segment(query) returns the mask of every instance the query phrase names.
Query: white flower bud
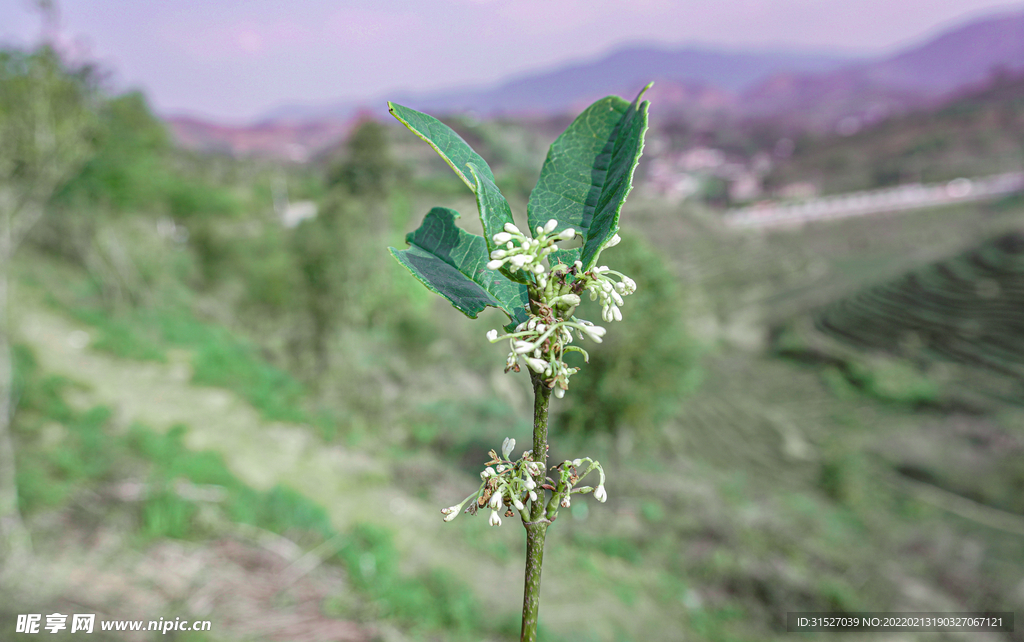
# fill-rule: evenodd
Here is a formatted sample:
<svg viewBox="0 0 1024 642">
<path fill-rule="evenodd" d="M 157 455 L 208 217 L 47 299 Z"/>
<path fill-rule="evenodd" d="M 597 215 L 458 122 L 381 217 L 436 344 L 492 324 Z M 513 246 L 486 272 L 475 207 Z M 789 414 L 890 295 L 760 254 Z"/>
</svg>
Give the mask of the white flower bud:
<svg viewBox="0 0 1024 642">
<path fill-rule="evenodd" d="M 541 359 L 533 358 L 526 358 L 527 365 L 533 370 L 538 373 L 543 373 L 546 368 L 547 368 L 548 364 L 547 362 Z"/>
<path fill-rule="evenodd" d="M 561 232 L 558 236 L 559 239 L 564 240 L 570 240 L 575 237 L 576 233 L 574 229 L 568 228 Z"/>
<path fill-rule="evenodd" d="M 508 232 L 499 232 L 493 236 L 493 241 L 499 245 L 504 244 L 510 241 L 512 237 Z"/>
<path fill-rule="evenodd" d="M 515 498 L 513 500 L 513 504 L 517 510 L 522 511 L 524 510 L 524 505 L 519 499 Z"/>
<path fill-rule="evenodd" d="M 606 329 L 600 326 L 586 325 L 582 328 L 582 332 L 589 338 L 598 343 L 602 342 L 602 338 L 606 333 Z"/>
<path fill-rule="evenodd" d="M 489 521 L 489 526 L 501 526 L 501 519 L 498 512 L 496 510 L 492 512 Z"/>
<path fill-rule="evenodd" d="M 499 474 L 504 472 L 505 468 L 506 468 L 504 464 L 499 464 L 496 469 Z"/>
<path fill-rule="evenodd" d="M 487 263 L 486 267 L 491 270 L 498 270 L 502 266 L 504 261 L 495 259 L 497 260 L 492 260 Z"/>
<path fill-rule="evenodd" d="M 486 334 L 486 338 L 491 342 L 493 342 L 497 340 L 497 338 L 498 334 L 496 329 L 490 329 Z"/>
<path fill-rule="evenodd" d="M 545 233 L 544 232 L 544 228 L 540 226 L 539 226 L 535 229 L 536 235 L 536 236 L 540 236 Z"/>
<path fill-rule="evenodd" d="M 561 507 L 565 508 L 569 508 L 571 503 L 570 495 L 567 494 L 561 501 L 560 503 Z"/>
<path fill-rule="evenodd" d="M 612 309 L 612 315 L 615 321 L 621 321 L 622 317 L 621 312 L 617 306 L 612 306 L 611 311 Z"/>
<path fill-rule="evenodd" d="M 500 509 L 502 505 L 502 501 L 501 492 L 496 492 L 491 496 L 489 504 L 492 510 L 496 510 Z"/>
<path fill-rule="evenodd" d="M 541 264 L 536 264 L 533 268 L 533 272 L 538 275 L 543 274 L 545 270 L 544 266 Z"/>
<path fill-rule="evenodd" d="M 450 522 L 454 520 L 458 515 L 458 511 L 455 511 L 448 514 L 444 517 L 444 521 L 446 522 Z"/>
<path fill-rule="evenodd" d="M 514 341 L 514 352 L 517 354 L 525 354 L 534 350 L 538 347 L 533 343 L 525 341 L 519 340 Z"/>
<path fill-rule="evenodd" d="M 531 491 L 536 488 L 536 484 L 531 477 L 526 477 L 524 484 L 526 489 Z"/>
<path fill-rule="evenodd" d="M 502 447 L 502 451 L 503 457 L 507 459 L 514 448 L 516 444 L 516 440 L 512 438 L 506 438 L 503 443 Z"/>
<path fill-rule="evenodd" d="M 554 391 L 554 396 L 559 399 L 563 398 L 565 394 L 565 390 L 560 387 L 555 386 Z"/>
<path fill-rule="evenodd" d="M 597 487 L 594 492 L 594 496 L 597 501 L 604 503 L 607 498 L 607 494 L 603 484 Z"/>
<path fill-rule="evenodd" d="M 557 226 L 557 219 L 550 219 L 545 225 L 543 229 L 544 233 L 549 233 L 553 231 Z"/>
<path fill-rule="evenodd" d="M 536 492 L 531 490 L 529 493 L 530 500 L 533 502 L 537 502 L 537 496 Z"/>
<path fill-rule="evenodd" d="M 605 249 L 618 245 L 621 241 L 621 237 L 616 233 L 604 246 Z"/>
<path fill-rule="evenodd" d="M 579 467 L 582 463 L 582 459 L 577 458 L 571 462 L 572 466 L 577 467 Z"/>
<path fill-rule="evenodd" d="M 570 306 L 576 306 L 580 304 L 581 300 L 579 296 L 575 294 L 570 293 L 560 297 L 562 303 L 566 304 Z"/>
<path fill-rule="evenodd" d="M 496 476 L 497 472 L 496 474 L 495 469 L 489 466 L 485 469 L 484 473 L 486 476 L 485 478 Z"/>
<path fill-rule="evenodd" d="M 506 223 L 503 228 L 505 232 L 512 234 L 521 235 L 520 230 L 514 224 L 510 223 Z"/>
</svg>

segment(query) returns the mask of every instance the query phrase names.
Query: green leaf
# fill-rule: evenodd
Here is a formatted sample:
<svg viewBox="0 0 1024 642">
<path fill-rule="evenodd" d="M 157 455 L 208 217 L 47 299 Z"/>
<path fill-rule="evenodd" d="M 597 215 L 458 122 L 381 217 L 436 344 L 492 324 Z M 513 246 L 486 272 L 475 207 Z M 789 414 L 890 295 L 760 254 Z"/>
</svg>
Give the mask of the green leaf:
<svg viewBox="0 0 1024 642">
<path fill-rule="evenodd" d="M 493 236 L 503 230 L 506 223 L 513 223 L 510 206 L 496 185 L 482 174 L 481 170 L 473 163 L 466 163 L 475 181 L 475 189 L 479 214 L 487 246 L 488 254 L 500 246 L 493 241 Z M 520 272 L 513 273 L 502 267 L 501 272 L 515 282 L 526 283 L 524 273 Z"/>
<path fill-rule="evenodd" d="M 632 177 L 642 151 L 644 138 L 648 123 L 648 101 L 640 101 L 649 84 L 632 104 L 617 96 L 605 97 L 587 108 L 551 146 L 536 186 L 531 194 L 528 205 L 528 219 L 531 230 L 553 218 L 558 221 L 557 232 L 570 227 L 583 234 L 583 247 L 574 249 L 560 250 L 551 255 L 552 263 L 560 261 L 569 264 L 581 259 L 585 270 L 591 268 L 604 245 L 617 232 L 620 211 L 632 184 Z"/>
<path fill-rule="evenodd" d="M 527 320 L 528 293 L 525 285 L 514 282 L 498 272 L 485 267 L 489 259 L 485 239 L 457 228 L 455 221 L 459 212 L 446 208 L 436 207 L 429 211 L 419 229 L 407 235 L 406 240 L 410 247 L 406 250 L 389 249 L 393 256 L 421 282 L 429 289 L 450 301 L 454 307 L 472 319 L 487 306 L 497 307 L 504 311 L 515 325 Z"/>
<path fill-rule="evenodd" d="M 513 223 L 511 210 L 505 198 L 495 184 L 492 171 L 484 160 L 454 131 L 436 118 L 409 108 L 388 102 L 390 113 L 434 149 L 469 187 L 476 194 L 480 217 L 489 253 L 496 248 L 493 239 L 494 234 L 503 231 L 505 223 Z"/>
<path fill-rule="evenodd" d="M 472 191 L 476 192 L 475 184 L 467 169 L 467 163 L 472 163 L 477 166 L 477 171 L 493 183 L 495 177 L 487 164 L 456 132 L 436 118 L 403 106 L 388 102 L 390 113 L 420 138 L 429 144 L 455 172 Z"/>
</svg>

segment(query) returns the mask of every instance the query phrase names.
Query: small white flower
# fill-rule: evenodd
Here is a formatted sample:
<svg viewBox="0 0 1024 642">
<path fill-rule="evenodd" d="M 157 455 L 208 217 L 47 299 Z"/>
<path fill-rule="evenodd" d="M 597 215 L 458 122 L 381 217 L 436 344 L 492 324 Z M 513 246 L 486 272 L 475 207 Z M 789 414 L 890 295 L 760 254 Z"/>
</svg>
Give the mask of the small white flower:
<svg viewBox="0 0 1024 642">
<path fill-rule="evenodd" d="M 484 471 L 485 478 L 490 477 L 496 476 L 497 472 L 496 474 L 495 469 L 489 466 Z"/>
<path fill-rule="evenodd" d="M 577 458 L 571 462 L 572 466 L 577 467 L 579 467 L 582 463 L 582 459 Z"/>
<path fill-rule="evenodd" d="M 532 478 L 528 477 L 526 477 L 524 484 L 525 484 L 525 488 L 530 491 L 532 491 L 535 487 L 536 489 L 536 484 Z"/>
<path fill-rule="evenodd" d="M 450 522 L 454 520 L 458 515 L 458 511 L 456 511 L 448 514 L 444 517 L 444 521 L 446 522 Z"/>
<path fill-rule="evenodd" d="M 507 459 L 514 448 L 516 444 L 516 440 L 513 438 L 507 438 L 503 441 L 502 450 L 503 457 Z"/>
<path fill-rule="evenodd" d="M 524 505 L 519 499 L 515 498 L 513 500 L 513 504 L 517 510 L 522 511 L 524 510 Z"/>
<path fill-rule="evenodd" d="M 493 236 L 493 240 L 496 244 L 501 245 L 506 243 L 510 241 L 512 237 L 510 233 L 506 232 L 499 232 Z"/>
<path fill-rule="evenodd" d="M 502 504 L 502 498 L 500 492 L 495 492 L 491 497 L 489 504 L 492 510 L 497 510 L 501 508 Z"/>
<path fill-rule="evenodd" d="M 567 228 L 561 232 L 558 236 L 559 239 L 564 240 L 569 240 L 575 237 L 576 231 L 571 228 Z"/>
<path fill-rule="evenodd" d="M 498 270 L 502 266 L 504 262 L 500 260 L 495 259 L 490 261 L 486 264 L 486 267 L 491 270 Z"/>
<path fill-rule="evenodd" d="M 621 241 L 621 237 L 616 233 L 604 246 L 605 249 L 618 245 Z"/>
<path fill-rule="evenodd" d="M 486 334 L 486 338 L 491 342 L 497 341 L 498 334 L 496 329 L 490 329 Z"/>
<path fill-rule="evenodd" d="M 607 498 L 607 494 L 603 484 L 597 487 L 594 492 L 594 496 L 597 501 L 604 503 Z"/>
<path fill-rule="evenodd" d="M 536 492 L 531 490 L 529 493 L 530 500 L 533 502 L 537 502 L 537 496 Z"/>
<path fill-rule="evenodd" d="M 502 521 L 500 517 L 498 512 L 496 510 L 492 512 L 489 521 L 489 526 L 500 526 Z"/>
<path fill-rule="evenodd" d="M 557 219 L 550 219 L 545 225 L 543 229 L 543 233 L 549 233 L 553 231 L 557 226 Z"/>
<path fill-rule="evenodd" d="M 503 464 L 499 464 L 496 469 L 498 473 L 500 473 L 504 472 L 505 468 L 505 465 Z"/>
<path fill-rule="evenodd" d="M 503 228 L 505 232 L 512 234 L 521 235 L 520 230 L 514 224 L 510 223 L 506 223 Z"/>
<path fill-rule="evenodd" d="M 497 249 L 492 251 L 490 255 L 490 259 L 502 259 L 507 256 L 507 252 L 501 249 Z"/>
<path fill-rule="evenodd" d="M 565 508 L 569 508 L 571 503 L 570 497 L 571 496 L 567 494 L 562 500 L 560 503 L 561 507 Z"/>
<path fill-rule="evenodd" d="M 554 396 L 559 399 L 563 398 L 565 394 L 565 390 L 560 387 L 555 387 L 554 392 Z"/>
</svg>

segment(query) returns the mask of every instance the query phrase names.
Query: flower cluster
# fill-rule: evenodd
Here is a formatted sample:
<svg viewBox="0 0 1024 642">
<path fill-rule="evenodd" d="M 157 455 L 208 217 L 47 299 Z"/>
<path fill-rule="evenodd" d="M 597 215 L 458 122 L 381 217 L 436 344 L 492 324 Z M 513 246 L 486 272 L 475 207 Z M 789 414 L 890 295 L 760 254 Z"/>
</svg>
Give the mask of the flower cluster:
<svg viewBox="0 0 1024 642">
<path fill-rule="evenodd" d="M 458 504 L 441 510 L 446 522 L 452 521 L 462 511 L 464 506 L 473 499 L 464 512 L 475 514 L 477 510 L 486 506 L 491 508 L 490 525 L 495 526 L 502 524 L 500 512 L 504 510 L 504 516 L 509 518 L 513 515 L 511 506 L 523 514 L 526 501 L 534 502 L 538 501 L 537 491 L 540 485 L 537 480 L 542 478 L 544 472 L 542 464 L 532 461 L 532 451 L 526 451 L 516 463 L 508 459 L 515 446 L 515 439 L 505 438 L 500 458 L 494 450 L 490 451 L 491 460 L 487 462 L 487 467 L 480 474 L 482 481 L 480 488 Z"/>
<path fill-rule="evenodd" d="M 572 317 L 567 321 L 554 318 L 550 311 L 546 316 L 531 315 L 529 320 L 518 325 L 512 333 L 499 336 L 497 330 L 487 332 L 487 338 L 492 342 L 508 339 L 511 347 L 505 370 L 519 370 L 518 361 L 521 356 L 531 370 L 544 376 L 550 387 L 554 389 L 555 396 L 561 398 L 568 387 L 569 376 L 578 372 L 578 368 L 566 366 L 563 359 L 565 352 L 574 351 L 582 353 L 586 362 L 590 356 L 583 348 L 567 345 L 573 343 L 573 330 L 580 341 L 585 337 L 600 343 L 607 330 L 603 328 Z"/>
<path fill-rule="evenodd" d="M 592 269 L 587 275 L 589 279 L 584 287 L 590 292 L 591 300 L 599 300 L 602 307 L 602 317 L 606 322 L 621 321 L 622 317 L 619 307 L 623 305 L 623 297 L 636 291 L 636 283 L 628 277 L 605 266 L 601 266 Z M 620 280 L 617 282 L 610 278 L 611 275 L 617 276 Z"/>
<path fill-rule="evenodd" d="M 503 443 L 500 457 L 493 449 L 489 453 L 491 458 L 480 475 L 482 482 L 477 491 L 471 494 L 458 504 L 440 510 L 446 523 L 452 521 L 462 512 L 476 514 L 479 509 L 486 507 L 492 511 L 488 523 L 493 526 L 501 526 L 502 517 L 513 517 L 513 506 L 525 519 L 527 502 L 535 503 L 544 501 L 546 489 L 554 492 L 553 499 L 558 499 L 561 507 L 569 507 L 569 495 L 593 492 L 596 500 L 606 502 L 607 494 L 604 487 L 605 475 L 599 463 L 588 458 L 566 461 L 553 469 L 560 472 L 559 481 L 546 477 L 542 463 L 533 460 L 533 451 L 525 451 L 519 460 L 512 462 L 510 456 L 516 444 L 515 439 L 506 438 Z M 595 469 L 600 473 L 600 483 L 596 488 L 586 487 L 573 488 L 575 484 Z M 554 502 L 547 507 L 548 519 L 554 519 Z M 590 464 L 581 475 L 577 469 L 585 462 Z"/>
<path fill-rule="evenodd" d="M 543 259 L 559 248 L 554 243 L 574 238 L 575 230 L 568 228 L 556 235 L 551 234 L 557 226 L 557 221 L 551 218 L 544 227 L 536 227 L 536 237 L 532 239 L 528 238 L 513 223 L 506 223 L 503 231 L 493 236 L 494 243 L 505 248 L 492 251 L 490 256 L 492 260 L 487 263 L 488 269 L 497 270 L 506 265 L 509 271 L 513 273 L 520 270 L 537 275 L 543 274 L 545 270 Z"/>
</svg>

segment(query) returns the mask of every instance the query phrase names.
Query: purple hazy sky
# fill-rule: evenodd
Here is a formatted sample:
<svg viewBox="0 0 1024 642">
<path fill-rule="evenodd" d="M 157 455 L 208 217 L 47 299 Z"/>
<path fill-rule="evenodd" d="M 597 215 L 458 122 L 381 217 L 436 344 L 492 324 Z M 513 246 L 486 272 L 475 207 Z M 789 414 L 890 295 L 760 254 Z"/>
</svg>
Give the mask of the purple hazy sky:
<svg viewBox="0 0 1024 642">
<path fill-rule="evenodd" d="M 1023 5 L 990 0 L 520 0 L 186 0 L 65 0 L 59 3 L 61 36 L 114 73 L 116 86 L 142 88 L 161 114 L 189 113 L 231 122 L 246 122 L 283 103 L 322 104 L 344 99 L 373 97 L 387 91 L 441 89 L 466 84 L 491 83 L 519 73 L 597 56 L 622 43 L 644 41 L 669 45 L 700 44 L 733 49 L 776 48 L 880 54 L 911 44 L 968 19 L 1019 8 Z M 28 0 L 0 2 L 0 43 L 26 45 L 39 38 L 41 21 Z"/>
</svg>

